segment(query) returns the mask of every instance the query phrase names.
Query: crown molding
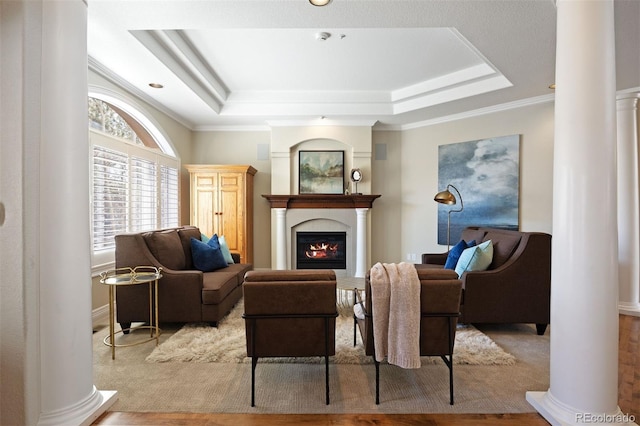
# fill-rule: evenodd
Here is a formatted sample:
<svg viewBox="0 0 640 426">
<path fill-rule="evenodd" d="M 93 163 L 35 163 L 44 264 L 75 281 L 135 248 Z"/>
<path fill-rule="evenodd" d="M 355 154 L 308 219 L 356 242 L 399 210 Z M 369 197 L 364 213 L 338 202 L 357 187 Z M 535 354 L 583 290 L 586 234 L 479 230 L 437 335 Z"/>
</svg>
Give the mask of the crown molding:
<svg viewBox="0 0 640 426">
<path fill-rule="evenodd" d="M 271 120 L 266 123 L 271 127 L 311 127 L 318 126 L 351 127 L 372 127 L 377 123 L 377 119 L 335 119 L 325 118 L 327 119 L 317 118 L 319 119 L 301 120 Z"/>
<path fill-rule="evenodd" d="M 210 131 L 231 132 L 271 132 L 271 127 L 266 124 L 264 125 L 217 125 L 197 126 L 192 130 L 202 132 Z"/>
<path fill-rule="evenodd" d="M 554 94 L 540 96 L 516 101 L 468 111 L 462 113 L 450 115 L 404 125 L 400 125 L 398 130 L 409 130 L 454 121 L 476 117 L 499 112 L 521 108 L 544 103 L 552 102 L 556 99 Z"/>
</svg>

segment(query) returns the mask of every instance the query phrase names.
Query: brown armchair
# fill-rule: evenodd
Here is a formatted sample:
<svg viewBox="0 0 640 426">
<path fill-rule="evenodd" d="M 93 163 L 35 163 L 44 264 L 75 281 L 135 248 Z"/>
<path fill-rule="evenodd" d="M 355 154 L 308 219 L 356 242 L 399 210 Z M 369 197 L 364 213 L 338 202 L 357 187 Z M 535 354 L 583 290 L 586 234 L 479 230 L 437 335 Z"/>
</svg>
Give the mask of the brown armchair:
<svg viewBox="0 0 640 426">
<path fill-rule="evenodd" d="M 450 392 L 450 405 L 454 404 L 453 375 L 453 353 L 457 323 L 459 314 L 462 284 L 454 271 L 441 269 L 417 269 L 418 277 L 420 281 L 420 310 L 421 314 L 420 327 L 420 356 L 440 356 L 449 370 Z M 375 403 L 379 404 L 379 363 L 376 359 L 374 341 L 370 273 L 366 275 L 364 301 L 356 290 L 356 304 L 361 304 L 364 319 L 354 315 L 354 347 L 356 343 L 356 327 L 359 331 L 363 342 L 366 355 L 371 355 L 374 361 L 376 373 Z"/>
<path fill-rule="evenodd" d="M 243 288 L 244 297 L 247 355 L 252 358 L 251 393 L 251 407 L 255 406 L 255 370 L 259 357 L 304 357 L 323 356 L 325 360 L 325 374 L 326 404 L 329 405 L 329 356 L 335 355 L 335 322 L 338 315 L 336 305 L 336 277 L 333 270 L 263 270 L 246 272 Z"/>
</svg>

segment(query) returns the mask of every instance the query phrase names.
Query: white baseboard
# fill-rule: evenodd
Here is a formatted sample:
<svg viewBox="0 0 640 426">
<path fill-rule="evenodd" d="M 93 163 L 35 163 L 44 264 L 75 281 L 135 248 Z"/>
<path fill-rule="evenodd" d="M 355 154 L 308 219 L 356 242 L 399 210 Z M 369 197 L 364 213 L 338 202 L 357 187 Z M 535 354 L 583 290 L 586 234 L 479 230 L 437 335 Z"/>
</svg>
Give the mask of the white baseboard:
<svg viewBox="0 0 640 426">
<path fill-rule="evenodd" d="M 98 324 L 109 324 L 109 305 L 107 304 L 93 310 L 92 313 L 92 326 L 94 330 Z"/>
</svg>

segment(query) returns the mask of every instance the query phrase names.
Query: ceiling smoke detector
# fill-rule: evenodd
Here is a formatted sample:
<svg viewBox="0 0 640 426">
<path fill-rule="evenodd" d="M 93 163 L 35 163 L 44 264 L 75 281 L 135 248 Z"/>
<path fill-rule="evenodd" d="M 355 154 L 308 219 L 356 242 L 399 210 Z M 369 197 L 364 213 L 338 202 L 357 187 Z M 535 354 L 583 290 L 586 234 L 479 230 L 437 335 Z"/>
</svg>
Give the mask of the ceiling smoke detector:
<svg viewBox="0 0 640 426">
<path fill-rule="evenodd" d="M 316 34 L 316 40 L 321 41 L 326 41 L 330 36 L 331 38 L 331 34 L 327 32 L 320 32 Z"/>
<path fill-rule="evenodd" d="M 310 3 L 315 6 L 325 6 L 331 2 L 331 0 L 309 0 Z"/>
</svg>

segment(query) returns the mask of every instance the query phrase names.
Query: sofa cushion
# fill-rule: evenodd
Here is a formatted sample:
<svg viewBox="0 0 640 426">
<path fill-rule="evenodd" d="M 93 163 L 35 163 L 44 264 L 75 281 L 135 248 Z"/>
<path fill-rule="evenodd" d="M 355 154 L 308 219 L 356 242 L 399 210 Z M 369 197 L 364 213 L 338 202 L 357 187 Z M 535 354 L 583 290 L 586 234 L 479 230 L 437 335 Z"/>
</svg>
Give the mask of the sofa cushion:
<svg viewBox="0 0 640 426">
<path fill-rule="evenodd" d="M 485 236 L 487 231 L 484 229 L 479 229 L 472 227 L 466 227 L 462 232 L 461 238 L 466 241 L 470 241 L 474 240 L 477 242 L 481 242 L 486 240 Z"/>
<path fill-rule="evenodd" d="M 227 264 L 216 240 L 210 239 L 208 243 L 205 243 L 195 238 L 191 238 L 191 247 L 193 264 L 196 269 L 205 272 L 210 272 L 227 267 Z"/>
<path fill-rule="evenodd" d="M 192 254 L 190 238 L 200 239 L 201 234 L 199 228 L 191 226 L 186 227 L 186 226 L 177 230 L 179 234 L 185 256 L 185 269 L 190 270 L 194 269 L 192 258 Z"/>
<path fill-rule="evenodd" d="M 251 264 L 245 264 L 235 263 L 233 264 L 229 264 L 227 268 L 224 269 L 225 272 L 232 272 L 236 274 L 238 276 L 239 284 L 241 284 L 244 280 L 245 273 L 253 269 Z"/>
<path fill-rule="evenodd" d="M 521 235 L 518 233 L 505 233 L 498 231 L 489 231 L 485 236 L 483 241 L 491 240 L 493 245 L 493 259 L 489 269 L 494 269 L 504 264 L 513 254 L 521 239 Z"/>
<path fill-rule="evenodd" d="M 455 270 L 460 278 L 464 272 L 471 271 L 482 271 L 487 269 L 492 262 L 493 254 L 493 248 L 491 239 L 479 244 L 479 245 L 465 249 L 461 255 Z"/>
<path fill-rule="evenodd" d="M 237 287 L 239 282 L 237 273 L 233 271 L 226 271 L 226 269 L 213 272 L 203 273 L 202 304 L 218 304 L 222 301 Z"/>
<path fill-rule="evenodd" d="M 149 249 L 156 259 L 166 268 L 174 270 L 184 270 L 186 264 L 184 252 L 177 230 L 173 229 L 174 230 L 156 231 L 147 233 L 143 236 Z"/>
<path fill-rule="evenodd" d="M 454 270 L 456 266 L 460 256 L 465 249 L 471 247 L 475 246 L 476 244 L 475 240 L 471 241 L 468 243 L 464 240 L 460 240 L 456 245 L 451 248 L 447 257 L 444 267 L 446 269 L 450 269 Z"/>
</svg>

